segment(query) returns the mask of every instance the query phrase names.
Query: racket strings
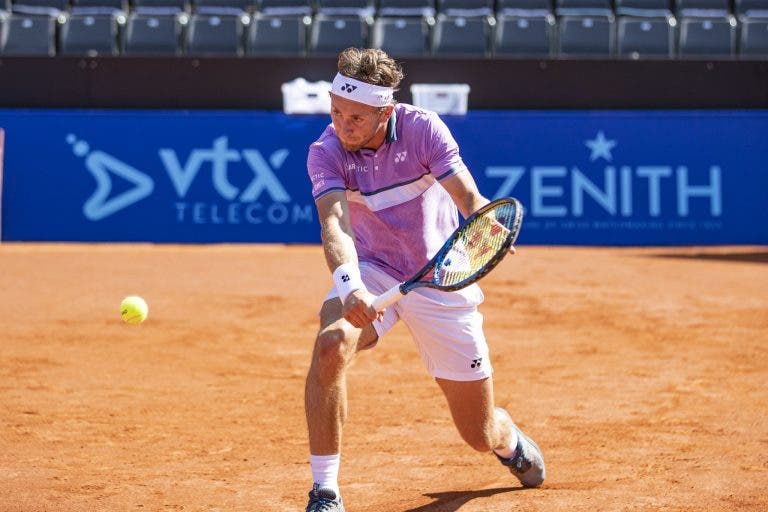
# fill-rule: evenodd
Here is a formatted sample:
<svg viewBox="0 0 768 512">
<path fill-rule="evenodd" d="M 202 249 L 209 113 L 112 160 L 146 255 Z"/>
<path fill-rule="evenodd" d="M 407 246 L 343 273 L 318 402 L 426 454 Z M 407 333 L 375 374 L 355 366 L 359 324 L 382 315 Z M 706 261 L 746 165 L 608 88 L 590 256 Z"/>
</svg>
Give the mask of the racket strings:
<svg viewBox="0 0 768 512">
<path fill-rule="evenodd" d="M 515 206 L 510 204 L 503 204 L 496 208 L 490 210 L 467 225 L 443 258 L 435 273 L 437 283 L 443 286 L 450 286 L 472 278 L 490 263 L 504 255 L 508 248 L 509 240 L 515 219 Z"/>
</svg>

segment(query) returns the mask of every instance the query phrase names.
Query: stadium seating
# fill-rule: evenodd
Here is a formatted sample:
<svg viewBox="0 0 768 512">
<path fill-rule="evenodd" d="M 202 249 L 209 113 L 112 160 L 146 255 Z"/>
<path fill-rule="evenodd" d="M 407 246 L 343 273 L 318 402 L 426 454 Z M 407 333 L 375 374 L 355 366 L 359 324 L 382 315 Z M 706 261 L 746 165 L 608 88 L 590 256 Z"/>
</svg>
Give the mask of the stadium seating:
<svg viewBox="0 0 768 512">
<path fill-rule="evenodd" d="M 9 55 L 241 55 L 330 56 L 349 46 L 379 46 L 397 57 L 442 56 L 537 58 L 759 58 L 768 56 L 768 0 L 577 0 L 0 0 L 0 52 Z"/>
<path fill-rule="evenodd" d="M 616 0 L 615 7 L 616 14 L 620 16 L 647 17 L 662 17 L 671 14 L 670 0 Z"/>
<path fill-rule="evenodd" d="M 555 18 L 551 15 L 542 15 L 538 16 L 501 14 L 497 18 L 493 48 L 494 54 L 498 56 L 547 57 L 551 54 L 551 44 L 554 34 Z"/>
<path fill-rule="evenodd" d="M 334 55 L 345 48 L 353 46 L 358 47 L 364 47 L 368 46 L 369 26 L 367 19 L 354 15 L 349 16 L 335 16 L 317 13 L 312 24 L 310 42 L 310 53 L 314 55 Z"/>
<path fill-rule="evenodd" d="M 674 19 L 670 17 L 642 17 L 622 16 L 618 18 L 617 31 L 617 49 L 618 55 L 637 59 L 646 57 L 661 58 L 672 58 L 675 54 L 675 45 L 676 29 Z"/>
<path fill-rule="evenodd" d="M 438 12 L 447 16 L 462 17 L 467 17 L 490 16 L 494 14 L 494 0 L 438 0 Z"/>
<path fill-rule="evenodd" d="M 378 16 L 382 17 L 393 16 L 397 17 L 408 16 L 412 16 L 435 17 L 435 5 L 433 0 L 379 0 Z"/>
<path fill-rule="evenodd" d="M 252 12 L 255 8 L 254 0 L 192 0 L 192 8 L 196 13 L 207 14 L 236 14 Z"/>
<path fill-rule="evenodd" d="M 372 0 L 317 0 L 318 12 L 322 14 L 333 15 L 347 15 L 372 16 L 375 11 Z"/>
<path fill-rule="evenodd" d="M 72 14 L 61 26 L 59 32 L 59 47 L 62 55 L 106 56 L 119 54 L 118 38 L 119 34 L 118 22 L 116 16 L 108 14 Z"/>
<path fill-rule="evenodd" d="M 174 14 L 156 14 L 132 13 L 129 17 L 124 32 L 124 54 L 129 55 L 181 55 L 183 50 L 183 28 L 178 16 Z"/>
<path fill-rule="evenodd" d="M 439 14 L 437 21 L 432 33 L 432 49 L 434 55 L 451 56 L 469 56 L 482 57 L 490 54 L 490 39 L 491 27 L 487 17 L 457 17 Z"/>
<path fill-rule="evenodd" d="M 56 15 L 70 8 L 68 0 L 17 0 L 12 2 L 12 8 L 13 12 L 26 14 L 51 15 Z"/>
<path fill-rule="evenodd" d="M 309 15 L 313 13 L 312 4 L 312 0 L 260 0 L 257 7 L 258 11 L 266 15 Z"/>
<path fill-rule="evenodd" d="M 430 52 L 430 24 L 422 17 L 387 17 L 378 17 L 374 24 L 371 43 L 373 47 L 381 48 L 394 57 L 428 55 Z"/>
<path fill-rule="evenodd" d="M 278 16 L 273 16 L 258 14 L 253 18 L 249 31 L 247 46 L 247 53 L 251 55 L 285 55 L 302 56 L 306 54 L 307 35 L 308 25 L 312 19 L 307 16 L 296 15 Z"/>
<path fill-rule="evenodd" d="M 199 14 L 194 14 L 190 19 L 186 37 L 187 53 L 191 55 L 206 56 L 224 56 L 235 57 L 244 55 L 244 27 L 241 17 L 237 15 Z"/>
<path fill-rule="evenodd" d="M 729 57 L 735 52 L 736 42 L 735 20 L 726 18 L 709 18 L 689 17 L 680 19 L 680 30 L 679 53 L 681 57 Z"/>
<path fill-rule="evenodd" d="M 559 55 L 566 57 L 608 57 L 612 55 L 614 46 L 614 20 L 612 16 L 605 15 L 589 16 L 574 16 L 568 15 L 560 18 L 558 26 L 559 30 Z"/>
<path fill-rule="evenodd" d="M 72 12 L 89 13 L 106 13 L 112 11 L 117 11 L 126 12 L 128 9 L 128 4 L 127 0 L 72 0 Z"/>
<path fill-rule="evenodd" d="M 761 57 L 768 60 L 768 17 L 766 18 L 748 18 L 743 21 L 741 27 L 740 54 L 745 57 Z"/>
<path fill-rule="evenodd" d="M 44 15 L 30 15 L 14 13 L 5 20 L 5 43 L 0 38 L 0 51 L 5 55 L 52 56 L 56 54 L 55 42 L 56 38 L 56 17 Z"/>
</svg>

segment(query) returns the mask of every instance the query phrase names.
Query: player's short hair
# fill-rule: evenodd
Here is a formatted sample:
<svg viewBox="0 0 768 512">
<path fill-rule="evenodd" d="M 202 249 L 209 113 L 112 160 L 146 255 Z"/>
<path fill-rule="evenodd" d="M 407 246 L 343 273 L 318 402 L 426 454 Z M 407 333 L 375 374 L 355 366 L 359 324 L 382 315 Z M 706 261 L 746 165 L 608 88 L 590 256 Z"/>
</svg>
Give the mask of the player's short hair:
<svg viewBox="0 0 768 512">
<path fill-rule="evenodd" d="M 338 72 L 345 76 L 375 85 L 396 89 L 404 76 L 402 68 L 398 63 L 383 51 L 378 49 L 347 48 L 340 53 L 338 60 Z"/>
</svg>

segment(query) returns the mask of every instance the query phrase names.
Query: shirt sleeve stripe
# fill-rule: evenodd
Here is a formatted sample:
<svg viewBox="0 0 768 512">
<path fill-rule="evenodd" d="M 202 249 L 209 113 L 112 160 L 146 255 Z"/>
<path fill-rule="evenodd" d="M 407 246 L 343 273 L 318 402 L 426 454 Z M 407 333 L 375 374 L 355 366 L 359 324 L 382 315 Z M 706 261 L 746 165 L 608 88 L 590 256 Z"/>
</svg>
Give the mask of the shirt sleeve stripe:
<svg viewBox="0 0 768 512">
<path fill-rule="evenodd" d="M 342 187 L 332 187 L 327 189 L 326 189 L 321 192 L 318 194 L 313 196 L 313 199 L 316 200 L 331 192 L 336 191 L 343 191 L 347 190 L 346 188 Z"/>
</svg>

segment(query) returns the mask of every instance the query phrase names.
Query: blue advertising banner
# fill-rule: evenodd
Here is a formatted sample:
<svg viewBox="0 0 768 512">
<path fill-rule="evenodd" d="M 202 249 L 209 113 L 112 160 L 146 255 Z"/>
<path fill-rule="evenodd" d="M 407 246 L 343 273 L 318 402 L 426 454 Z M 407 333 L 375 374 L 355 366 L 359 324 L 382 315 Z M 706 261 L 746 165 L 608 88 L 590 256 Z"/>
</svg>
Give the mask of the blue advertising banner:
<svg viewBox="0 0 768 512">
<path fill-rule="evenodd" d="M 0 127 L 6 131 L 2 205 L 2 239 L 16 241 L 276 242 L 319 243 L 319 229 L 305 166 L 307 148 L 329 122 L 328 116 L 288 116 L 277 112 L 0 110 Z M 768 203 L 768 112 L 760 111 L 585 111 L 551 112 L 483 111 L 445 117 L 479 186 L 488 197 L 513 195 L 525 203 L 526 217 L 520 241 L 531 244 L 652 245 L 699 244 L 768 244 L 768 223 L 764 212 Z"/>
</svg>

